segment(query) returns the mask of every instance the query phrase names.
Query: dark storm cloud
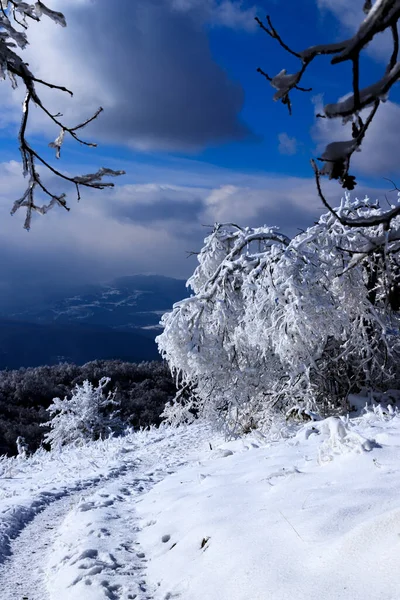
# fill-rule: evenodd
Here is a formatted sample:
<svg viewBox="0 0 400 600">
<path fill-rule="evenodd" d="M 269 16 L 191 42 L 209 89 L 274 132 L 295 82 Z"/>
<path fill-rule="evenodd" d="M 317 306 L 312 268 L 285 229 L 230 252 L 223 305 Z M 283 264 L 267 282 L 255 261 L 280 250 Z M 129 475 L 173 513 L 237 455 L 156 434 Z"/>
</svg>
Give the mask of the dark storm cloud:
<svg viewBox="0 0 400 600">
<path fill-rule="evenodd" d="M 118 109 L 109 108 L 100 124 L 100 132 L 112 139 L 123 141 L 128 137 L 133 145 L 137 139 L 146 146 L 185 147 L 198 147 L 210 142 L 240 137 L 246 134 L 246 127 L 239 122 L 238 116 L 243 100 L 243 93 L 240 87 L 229 80 L 223 71 L 212 59 L 205 34 L 194 22 L 190 15 L 173 12 L 161 3 L 147 0 L 146 9 L 132 1 L 127 7 L 127 24 L 120 30 L 121 48 L 116 58 L 109 57 L 104 69 L 109 70 L 110 84 L 122 92 L 120 82 L 124 80 L 124 90 L 120 95 Z M 129 21 L 137 22 L 134 37 Z M 127 44 L 131 56 L 122 48 Z"/>
<path fill-rule="evenodd" d="M 214 60 L 211 54 L 204 22 L 199 16 L 199 10 L 175 10 L 171 0 L 119 0 L 118 7 L 111 10 L 108 0 L 72 0 L 67 7 L 59 0 L 54 3 L 65 11 L 69 27 L 61 31 L 51 23 L 42 22 L 37 28 L 31 27 L 31 45 L 26 55 L 40 78 L 60 81 L 75 91 L 74 100 L 62 99 L 64 114 L 74 118 L 84 118 L 100 104 L 105 109 L 100 118 L 88 128 L 88 133 L 110 142 L 125 144 L 143 149 L 196 149 L 210 143 L 245 137 L 250 133 L 239 117 L 243 102 L 243 90 L 239 84 L 230 80 L 224 71 Z"/>
<path fill-rule="evenodd" d="M 160 200 L 150 205 L 132 203 L 128 209 L 123 209 L 114 208 L 113 212 L 114 218 L 127 219 L 136 223 L 152 223 L 170 221 L 178 221 L 184 223 L 190 223 L 197 222 L 203 208 L 203 202 L 200 200 L 190 203 L 182 201 L 165 200 L 161 197 Z"/>
<path fill-rule="evenodd" d="M 200 216 L 204 210 L 204 199 L 207 194 L 207 190 L 201 190 L 153 184 L 124 186 L 116 194 L 114 202 L 108 204 L 107 209 L 111 217 L 116 220 L 127 221 L 137 224 L 157 224 L 163 227 L 172 227 L 168 222 L 174 222 L 183 225 L 194 224 L 197 228 Z"/>
</svg>

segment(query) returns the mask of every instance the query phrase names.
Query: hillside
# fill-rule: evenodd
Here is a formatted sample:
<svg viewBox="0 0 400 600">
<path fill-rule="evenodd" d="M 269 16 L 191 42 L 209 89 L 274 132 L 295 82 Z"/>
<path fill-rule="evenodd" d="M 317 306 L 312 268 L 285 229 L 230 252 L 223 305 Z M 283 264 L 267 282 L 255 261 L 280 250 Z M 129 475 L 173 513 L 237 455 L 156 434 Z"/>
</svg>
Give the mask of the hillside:
<svg viewBox="0 0 400 600">
<path fill-rule="evenodd" d="M 119 278 L 109 283 L 96 286 L 83 286 L 64 293 L 63 297 L 48 295 L 47 299 L 33 306 L 29 304 L 16 312 L 9 310 L 3 316 L 28 322 L 46 324 L 80 324 L 110 327 L 121 330 L 144 330 L 158 327 L 161 315 L 170 310 L 173 304 L 188 295 L 185 285 L 185 281 L 156 275 L 136 275 Z"/>
<path fill-rule="evenodd" d="M 31 457 L 0 460 L 3 482 L 0 498 L 0 582 L 3 599 L 56 600 L 163 600 L 177 598 L 184 600 L 395 600 L 398 596 L 400 419 L 397 411 L 372 406 L 358 418 L 331 418 L 304 425 L 277 424 L 269 437 L 254 432 L 228 444 L 202 424 L 176 429 L 164 427 L 50 453 L 40 451 Z"/>
</svg>

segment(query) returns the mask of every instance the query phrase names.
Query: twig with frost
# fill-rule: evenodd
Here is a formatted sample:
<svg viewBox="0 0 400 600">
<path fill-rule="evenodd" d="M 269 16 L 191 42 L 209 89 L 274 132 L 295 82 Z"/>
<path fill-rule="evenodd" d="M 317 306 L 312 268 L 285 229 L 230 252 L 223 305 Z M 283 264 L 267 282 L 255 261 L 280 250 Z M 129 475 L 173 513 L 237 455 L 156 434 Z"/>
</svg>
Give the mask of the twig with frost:
<svg viewBox="0 0 400 600">
<path fill-rule="evenodd" d="M 29 4 L 21 0 L 0 0 L 0 78 L 4 79 L 8 76 L 13 88 L 17 88 L 18 82 L 22 82 L 26 90 L 25 100 L 23 104 L 21 125 L 19 131 L 19 146 L 22 159 L 24 177 L 28 177 L 28 184 L 23 196 L 14 203 L 11 214 L 15 213 L 19 208 L 26 207 L 25 229 L 30 230 L 33 210 L 44 216 L 53 206 L 58 205 L 68 210 L 65 193 L 58 194 L 50 190 L 42 181 L 38 169 L 39 164 L 59 178 L 75 185 L 78 201 L 80 197 L 80 186 L 96 189 L 103 189 L 115 186 L 112 182 L 103 181 L 103 177 L 115 177 L 125 173 L 121 170 L 116 171 L 106 168 L 99 169 L 96 173 L 77 176 L 66 175 L 49 163 L 27 140 L 27 131 L 30 109 L 32 103 L 46 114 L 49 120 L 60 128 L 60 134 L 48 145 L 56 150 L 56 159 L 60 158 L 61 148 L 67 134 L 76 141 L 85 146 L 96 147 L 96 143 L 88 142 L 79 137 L 78 132 L 97 118 L 102 111 L 101 107 L 89 118 L 76 126 L 67 126 L 60 118 L 60 114 L 52 114 L 41 100 L 36 84 L 67 93 L 72 97 L 73 92 L 63 86 L 54 84 L 38 78 L 31 72 L 28 65 L 22 59 L 17 50 L 23 50 L 28 44 L 27 32 L 29 19 L 39 22 L 44 15 L 63 27 L 67 26 L 64 14 L 52 10 L 39 0 L 34 4 Z M 35 197 L 38 190 L 50 199 L 50 203 L 40 206 L 36 203 Z"/>
</svg>

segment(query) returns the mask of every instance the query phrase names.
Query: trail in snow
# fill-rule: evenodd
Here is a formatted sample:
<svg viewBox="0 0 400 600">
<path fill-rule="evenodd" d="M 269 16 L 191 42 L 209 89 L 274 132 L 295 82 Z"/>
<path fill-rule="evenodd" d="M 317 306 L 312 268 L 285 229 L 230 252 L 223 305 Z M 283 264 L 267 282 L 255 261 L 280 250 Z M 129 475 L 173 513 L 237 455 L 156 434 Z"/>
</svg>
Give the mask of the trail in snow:
<svg viewBox="0 0 400 600">
<path fill-rule="evenodd" d="M 47 600 L 58 597 L 66 588 L 70 588 L 69 598 L 80 597 L 89 598 L 94 592 L 97 598 L 119 599 L 122 591 L 121 580 L 125 578 L 124 598 L 129 598 L 128 589 L 132 590 L 131 598 L 137 598 L 139 593 L 144 598 L 149 598 L 144 577 L 145 558 L 139 547 L 135 536 L 139 529 L 133 505 L 129 509 L 126 505 L 134 502 L 141 493 L 148 490 L 166 474 L 161 470 L 154 474 L 137 476 L 132 472 L 126 475 L 126 467 L 120 476 L 113 480 L 101 483 L 56 499 L 32 519 L 10 543 L 9 550 L 10 554 L 0 566 L 0 596 L 2 600 Z M 118 575 L 118 585 L 111 582 Z M 72 580 L 67 580 L 70 572 Z M 109 521 L 112 527 L 107 528 Z"/>
<path fill-rule="evenodd" d="M 162 468 L 154 472 L 128 473 L 81 498 L 67 514 L 55 533 L 50 555 L 45 570 L 46 584 L 50 593 L 50 598 L 62 598 L 68 588 L 68 600 L 82 599 L 89 600 L 107 599 L 111 600 L 130 599 L 147 600 L 153 597 L 154 589 L 146 582 L 145 569 L 147 560 L 136 539 L 140 528 L 135 505 L 143 495 L 167 474 Z"/>
<path fill-rule="evenodd" d="M 56 501 L 40 513 L 23 529 L 18 537 L 10 543 L 10 555 L 0 567 L 0 587 L 2 600 L 48 600 L 49 598 L 44 576 L 44 567 L 51 547 L 54 531 L 61 523 L 70 508 L 73 497 L 67 496 Z"/>
<path fill-rule="evenodd" d="M 147 491 L 182 465 L 188 463 L 193 450 L 206 444 L 204 437 L 209 437 L 209 433 L 200 431 L 197 439 L 182 429 L 180 432 L 159 432 L 139 433 L 121 440 L 109 442 L 118 448 L 108 448 L 115 454 L 107 468 L 97 477 L 100 466 L 94 459 L 86 461 L 86 472 L 82 472 L 81 450 L 63 453 L 57 460 L 68 466 L 68 482 L 61 477 L 58 486 L 49 485 L 50 478 L 48 473 L 45 489 L 41 485 L 30 499 L 26 497 L 27 490 L 32 494 L 32 465 L 18 466 L 24 473 L 16 473 L 13 480 L 5 482 L 3 508 L 0 501 L 0 567 L 0 596 L 2 600 L 106 600 L 148 600 L 154 597 L 157 586 L 146 582 L 147 560 L 137 539 L 140 528 L 136 505 Z M 41 466 L 42 471 L 52 470 L 59 472 L 53 458 Z M 19 491 L 19 497 L 14 497 L 11 489 L 7 491 L 7 485 Z M 77 474 L 75 481 L 71 473 L 75 467 Z M 90 448 L 86 448 L 85 453 L 90 454 Z"/>
<path fill-rule="evenodd" d="M 95 493 L 97 489 L 101 489 L 110 480 L 114 480 L 126 473 L 127 465 L 123 465 L 119 468 L 110 470 L 108 476 L 103 478 L 97 477 L 82 481 L 70 489 L 66 488 L 53 494 L 43 492 L 32 504 L 36 514 L 27 508 L 19 507 L 14 511 L 16 524 L 12 530 L 13 538 L 9 539 L 4 549 L 2 562 L 0 566 L 0 595 L 2 600 L 46 600 L 50 598 L 47 588 L 46 567 L 54 540 L 54 536 L 64 520 L 66 515 L 85 497 Z"/>
</svg>

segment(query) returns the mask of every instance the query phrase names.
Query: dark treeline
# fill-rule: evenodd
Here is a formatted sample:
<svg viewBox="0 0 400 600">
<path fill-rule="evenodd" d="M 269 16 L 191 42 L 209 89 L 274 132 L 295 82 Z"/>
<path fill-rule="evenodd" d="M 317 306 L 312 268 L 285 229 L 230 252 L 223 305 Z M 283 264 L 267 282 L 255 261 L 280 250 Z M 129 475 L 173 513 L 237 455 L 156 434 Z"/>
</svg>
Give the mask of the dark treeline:
<svg viewBox="0 0 400 600">
<path fill-rule="evenodd" d="M 96 360 L 81 366 L 65 363 L 53 366 L 46 366 L 0 371 L 0 454 L 14 455 L 16 451 L 16 437 L 23 436 L 31 452 L 40 447 L 46 428 L 39 426 L 50 419 L 46 410 L 53 398 L 69 396 L 74 386 L 87 379 L 96 386 L 101 378 L 106 376 L 112 378 L 108 389 L 116 391 L 116 399 L 120 404 L 119 415 L 124 424 L 139 427 L 160 423 L 160 416 L 166 402 L 174 397 L 176 389 L 168 369 L 163 363 L 155 362 L 130 363 L 117 360 L 108 361 Z"/>
</svg>

